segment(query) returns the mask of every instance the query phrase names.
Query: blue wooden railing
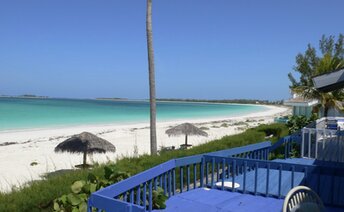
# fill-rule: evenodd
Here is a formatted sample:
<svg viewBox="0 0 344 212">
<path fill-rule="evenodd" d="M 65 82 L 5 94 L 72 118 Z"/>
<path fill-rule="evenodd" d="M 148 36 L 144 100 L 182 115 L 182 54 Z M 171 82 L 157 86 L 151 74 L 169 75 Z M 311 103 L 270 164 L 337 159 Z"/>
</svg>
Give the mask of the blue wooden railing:
<svg viewBox="0 0 344 212">
<path fill-rule="evenodd" d="M 285 159 L 290 157 L 293 150 L 293 148 L 301 148 L 302 138 L 302 136 L 301 131 L 298 131 L 292 134 L 281 138 L 269 148 L 269 152 L 273 152 L 277 149 L 281 147 L 284 147 L 284 154 L 283 154 Z"/>
<path fill-rule="evenodd" d="M 90 212 L 94 209 L 101 211 L 113 211 L 134 212 L 153 211 L 153 191 L 159 187 L 163 188 L 164 192 L 168 197 L 197 188 L 204 187 L 265 196 L 279 198 L 283 198 L 292 187 L 299 185 L 305 185 L 310 187 L 318 193 L 326 205 L 344 206 L 344 183 L 344 167 L 341 165 L 321 163 L 314 165 L 310 165 L 285 163 L 280 161 L 269 161 L 269 154 L 278 149 L 284 147 L 284 157 L 288 158 L 293 148 L 300 148 L 301 140 L 301 136 L 299 132 L 282 138 L 272 146 L 270 142 L 265 142 L 209 153 L 170 160 L 122 181 L 93 193 L 89 199 L 88 204 L 88 211 Z M 231 182 L 232 187 L 225 187 L 225 181 Z M 239 187 L 234 187 L 235 183 L 238 183 Z"/>
<path fill-rule="evenodd" d="M 300 185 L 305 185 L 317 192 L 325 204 L 335 206 L 344 206 L 344 192 L 343 188 L 344 176 L 344 167 L 333 164 L 321 164 L 311 165 L 287 163 L 255 159 L 226 157 L 204 155 L 204 159 L 205 165 L 209 164 L 211 172 L 209 178 L 211 179 L 207 186 L 211 188 L 215 188 L 223 190 L 229 190 L 233 192 L 247 193 L 255 195 L 260 195 L 268 197 L 284 198 L 291 188 Z M 225 181 L 231 182 L 230 187 L 225 187 Z M 217 164 L 221 164 L 221 169 L 216 171 Z M 239 187 L 235 186 L 236 182 Z M 217 179 L 215 175 L 218 175 Z"/>
<path fill-rule="evenodd" d="M 225 174 L 221 174 L 221 164 L 217 162 L 215 168 L 214 163 L 210 171 L 209 165 L 206 161 L 206 154 L 210 157 L 229 157 L 264 160 L 267 160 L 271 143 L 269 141 L 260 143 L 204 154 L 175 159 L 166 162 L 122 181 L 93 193 L 89 199 L 88 204 L 88 211 L 90 212 L 94 209 L 112 211 L 116 208 L 116 211 L 130 212 L 148 211 L 152 211 L 153 207 L 153 191 L 159 187 L 163 188 L 165 194 L 169 197 L 179 193 L 200 187 L 209 186 L 209 175 L 214 176 L 215 174 L 218 181 Z M 212 182 L 215 180 L 213 176 Z"/>
</svg>

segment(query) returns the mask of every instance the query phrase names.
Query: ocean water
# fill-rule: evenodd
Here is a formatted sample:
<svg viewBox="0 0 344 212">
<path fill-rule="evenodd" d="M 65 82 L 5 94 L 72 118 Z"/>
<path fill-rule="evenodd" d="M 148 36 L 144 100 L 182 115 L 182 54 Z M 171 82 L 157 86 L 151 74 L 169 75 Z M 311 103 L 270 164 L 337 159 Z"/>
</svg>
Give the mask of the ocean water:
<svg viewBox="0 0 344 212">
<path fill-rule="evenodd" d="M 122 124 L 146 122 L 149 121 L 149 102 L 145 101 L 118 101 L 96 100 L 60 99 L 35 99 L 13 98 L 0 98 L 0 131 L 9 130 L 54 127 L 59 127 L 94 124 Z M 267 110 L 267 108 L 262 106 L 254 105 L 222 104 L 196 103 L 182 102 L 157 102 L 157 121 L 169 121 L 181 119 L 194 118 L 223 117 L 242 115 L 248 114 L 254 112 L 258 112 Z"/>
</svg>

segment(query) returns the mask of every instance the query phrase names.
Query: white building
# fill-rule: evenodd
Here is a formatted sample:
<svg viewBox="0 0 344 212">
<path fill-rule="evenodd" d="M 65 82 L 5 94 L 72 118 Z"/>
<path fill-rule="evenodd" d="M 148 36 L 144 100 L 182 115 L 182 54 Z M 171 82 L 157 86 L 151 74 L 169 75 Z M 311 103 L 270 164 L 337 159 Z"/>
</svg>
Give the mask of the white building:
<svg viewBox="0 0 344 212">
<path fill-rule="evenodd" d="M 306 99 L 297 94 L 293 93 L 291 99 L 287 100 L 284 101 L 284 105 L 291 106 L 292 106 L 293 110 L 293 115 L 299 116 L 303 115 L 307 117 L 310 117 L 312 114 L 313 107 L 318 104 L 318 100 L 312 99 Z"/>
</svg>

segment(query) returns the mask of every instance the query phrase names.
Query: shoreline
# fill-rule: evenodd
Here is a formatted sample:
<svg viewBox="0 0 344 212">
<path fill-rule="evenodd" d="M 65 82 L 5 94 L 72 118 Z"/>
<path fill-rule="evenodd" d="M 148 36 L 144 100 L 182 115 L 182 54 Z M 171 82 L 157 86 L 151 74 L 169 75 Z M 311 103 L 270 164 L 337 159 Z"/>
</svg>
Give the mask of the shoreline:
<svg viewBox="0 0 344 212">
<path fill-rule="evenodd" d="M 59 153 L 55 153 L 54 149 L 56 145 L 73 135 L 86 131 L 93 133 L 107 140 L 116 146 L 116 153 L 96 154 L 91 155 L 87 158 L 89 163 L 97 162 L 102 163 L 112 161 L 127 156 L 135 156 L 149 153 L 150 148 L 149 137 L 149 122 L 143 123 L 116 125 L 79 126 L 59 128 L 39 129 L 11 132 L 0 132 L 0 144 L 10 143 L 9 144 L 0 146 L 0 191 L 5 192 L 10 190 L 12 186 L 20 186 L 29 181 L 40 179 L 42 174 L 62 169 L 69 169 L 74 168 L 74 165 L 82 163 L 82 154 Z M 240 133 L 249 128 L 264 124 L 273 122 L 274 117 L 282 115 L 290 114 L 290 109 L 286 107 L 280 107 L 267 105 L 268 110 L 246 114 L 241 116 L 202 118 L 193 118 L 161 122 L 157 122 L 157 127 L 158 149 L 162 147 L 171 146 L 179 147 L 179 145 L 184 143 L 184 137 L 168 137 L 164 131 L 171 127 L 184 122 L 190 122 L 199 127 L 203 127 L 209 135 L 208 137 L 190 137 L 188 142 L 194 146 L 229 135 Z M 35 161 L 35 165 L 31 164 Z"/>
<path fill-rule="evenodd" d="M 37 131 L 55 130 L 59 129 L 60 130 L 73 128 L 77 129 L 78 128 L 87 128 L 106 127 L 110 126 L 115 127 L 129 127 L 134 125 L 149 124 L 149 120 L 145 121 L 137 121 L 129 122 L 122 124 L 118 122 L 107 123 L 87 124 L 73 124 L 68 126 L 54 125 L 46 127 L 23 128 L 14 129 L 10 129 L 0 130 L 0 134 L 28 132 Z M 177 123 L 185 121 L 194 120 L 194 122 L 207 122 L 227 119 L 231 119 L 250 116 L 254 115 L 261 116 L 260 112 L 261 113 L 269 112 L 271 109 L 280 108 L 287 108 L 284 106 L 262 105 L 249 104 L 231 103 L 220 103 L 198 102 L 204 104 L 223 104 L 238 105 L 242 105 L 259 106 L 267 108 L 267 109 L 263 111 L 253 112 L 249 112 L 244 115 L 221 116 L 206 117 L 198 118 L 193 117 L 191 118 L 187 118 L 168 120 L 157 120 L 157 124 L 162 124 L 171 123 L 169 124 Z M 184 102 L 187 103 L 193 103 L 191 102 Z M 0 146 L 1 144 L 1 138 L 0 140 Z"/>
</svg>

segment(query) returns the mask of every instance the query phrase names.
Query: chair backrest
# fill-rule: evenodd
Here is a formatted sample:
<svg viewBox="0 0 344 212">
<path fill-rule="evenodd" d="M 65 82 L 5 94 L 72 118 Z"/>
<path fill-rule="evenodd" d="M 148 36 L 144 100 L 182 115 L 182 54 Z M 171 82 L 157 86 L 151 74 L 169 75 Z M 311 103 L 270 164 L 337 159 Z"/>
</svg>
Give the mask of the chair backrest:
<svg viewBox="0 0 344 212">
<path fill-rule="evenodd" d="M 290 190 L 285 198 L 283 206 L 283 212 L 305 211 L 314 212 L 324 212 L 325 210 L 324 206 L 321 199 L 320 198 L 314 191 L 309 188 L 305 186 L 297 186 Z"/>
</svg>

